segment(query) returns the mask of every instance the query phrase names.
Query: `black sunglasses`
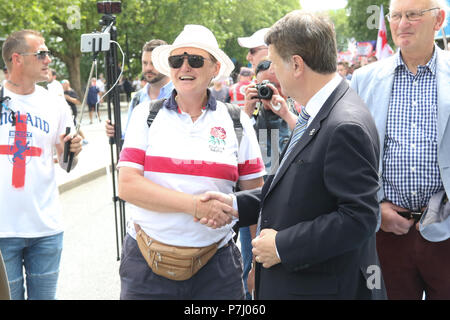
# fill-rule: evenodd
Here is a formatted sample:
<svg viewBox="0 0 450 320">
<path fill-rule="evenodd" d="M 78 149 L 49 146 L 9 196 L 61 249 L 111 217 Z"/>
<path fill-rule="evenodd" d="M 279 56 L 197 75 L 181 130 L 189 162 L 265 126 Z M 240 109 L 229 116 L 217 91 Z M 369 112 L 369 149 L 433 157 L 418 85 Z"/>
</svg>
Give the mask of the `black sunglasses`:
<svg viewBox="0 0 450 320">
<path fill-rule="evenodd" d="M 266 60 L 265 60 L 261 62 L 257 65 L 255 72 L 255 76 L 256 75 L 261 71 L 264 71 L 270 68 L 271 62 L 272 61 Z"/>
<path fill-rule="evenodd" d="M 187 58 L 188 63 L 190 67 L 195 68 L 199 68 L 203 67 L 204 63 L 204 59 L 208 59 L 200 55 L 193 55 L 187 54 L 186 51 L 183 55 L 179 55 L 169 56 L 168 58 L 168 62 L 170 67 L 176 69 L 180 68 L 183 64 L 185 58 Z"/>
</svg>

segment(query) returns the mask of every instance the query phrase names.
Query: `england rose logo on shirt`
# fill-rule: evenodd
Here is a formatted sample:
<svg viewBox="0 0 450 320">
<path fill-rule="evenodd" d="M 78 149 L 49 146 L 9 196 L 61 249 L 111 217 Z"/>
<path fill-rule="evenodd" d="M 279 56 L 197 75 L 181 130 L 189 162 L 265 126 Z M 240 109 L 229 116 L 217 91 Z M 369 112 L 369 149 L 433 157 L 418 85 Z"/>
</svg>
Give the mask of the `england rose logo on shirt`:
<svg viewBox="0 0 450 320">
<path fill-rule="evenodd" d="M 226 142 L 225 140 L 227 136 L 225 129 L 221 127 L 212 127 L 210 131 L 209 146 L 210 150 L 214 152 L 223 152 L 225 147 Z"/>
</svg>

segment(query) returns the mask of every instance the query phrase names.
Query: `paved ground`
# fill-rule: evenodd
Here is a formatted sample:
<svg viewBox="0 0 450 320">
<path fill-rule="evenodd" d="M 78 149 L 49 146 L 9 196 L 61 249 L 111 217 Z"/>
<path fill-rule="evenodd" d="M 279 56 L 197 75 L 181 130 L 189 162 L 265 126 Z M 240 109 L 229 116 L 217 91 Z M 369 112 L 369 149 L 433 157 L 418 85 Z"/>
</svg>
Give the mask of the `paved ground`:
<svg viewBox="0 0 450 320">
<path fill-rule="evenodd" d="M 120 285 L 118 270 L 120 263 L 117 259 L 114 208 L 112 199 L 113 195 L 112 178 L 107 169 L 111 163 L 110 145 L 105 133 L 104 125 L 107 114 L 106 110 L 101 110 L 101 122 L 96 121 L 91 125 L 86 114 L 83 118 L 82 129 L 88 142 L 83 148 L 77 167 L 69 173 L 65 172 L 57 166 L 56 176 L 60 191 L 65 225 L 64 247 L 61 264 L 57 298 L 61 300 L 110 300 L 119 299 Z M 122 104 L 122 124 L 126 119 L 126 104 Z"/>
<path fill-rule="evenodd" d="M 114 213 L 112 198 L 112 188 L 109 180 L 110 176 L 104 175 L 90 182 L 84 184 L 69 191 L 64 192 L 61 197 L 66 228 L 64 239 L 64 247 L 61 264 L 61 270 L 57 295 L 58 299 L 65 300 L 111 300 L 119 298 L 120 286 L 116 248 Z"/>
</svg>

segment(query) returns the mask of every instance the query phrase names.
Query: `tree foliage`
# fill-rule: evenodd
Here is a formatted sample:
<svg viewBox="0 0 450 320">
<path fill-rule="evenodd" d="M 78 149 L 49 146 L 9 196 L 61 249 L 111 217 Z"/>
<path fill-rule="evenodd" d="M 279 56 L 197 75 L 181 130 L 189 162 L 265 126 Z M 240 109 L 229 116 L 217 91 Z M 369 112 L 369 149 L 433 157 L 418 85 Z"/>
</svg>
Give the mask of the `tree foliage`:
<svg viewBox="0 0 450 320">
<path fill-rule="evenodd" d="M 351 33 L 356 41 L 363 41 L 376 40 L 378 31 L 379 21 L 379 7 L 383 5 L 384 14 L 388 14 L 389 4 L 390 0 L 348 0 L 347 7 L 349 11 L 348 27 L 349 27 Z M 392 47 L 392 40 L 391 40 L 389 24 L 386 19 L 387 37 Z"/>
<path fill-rule="evenodd" d="M 164 39 L 170 44 L 180 32 L 185 24 L 201 24 L 211 29 L 215 35 L 222 49 L 239 65 L 245 64 L 246 49 L 238 46 L 237 37 L 250 35 L 260 28 L 269 27 L 288 12 L 299 8 L 299 0 L 176 0 L 122 0 L 122 13 L 117 14 L 116 26 L 118 33 L 118 41 L 126 55 L 125 71 L 127 75 L 138 75 L 141 69 L 140 63 L 141 49 L 146 41 L 155 38 Z M 0 0 L 0 37 L 5 37 L 13 31 L 27 28 L 38 30 L 44 35 L 47 45 L 57 58 L 53 65 L 59 72 L 68 77 L 74 89 L 81 93 L 81 84 L 86 82 L 91 61 L 90 56 L 80 52 L 80 34 L 102 30 L 98 23 L 102 15 L 97 13 L 96 0 L 29 0 L 25 2 L 6 0 Z"/>
<path fill-rule="evenodd" d="M 340 9 L 338 10 L 334 10 L 328 11 L 328 15 L 335 27 L 336 36 L 338 51 L 346 51 L 348 43 L 348 39 L 352 38 L 352 34 L 349 27 L 348 21 L 347 10 L 345 9 Z"/>
</svg>

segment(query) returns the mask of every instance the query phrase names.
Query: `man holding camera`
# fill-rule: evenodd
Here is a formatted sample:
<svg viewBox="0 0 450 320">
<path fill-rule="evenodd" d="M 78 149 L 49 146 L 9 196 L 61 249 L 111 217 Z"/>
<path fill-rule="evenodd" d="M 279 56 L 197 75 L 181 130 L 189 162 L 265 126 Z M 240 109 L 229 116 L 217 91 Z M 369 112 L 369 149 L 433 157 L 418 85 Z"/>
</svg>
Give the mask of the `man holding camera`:
<svg viewBox="0 0 450 320">
<path fill-rule="evenodd" d="M 262 148 L 263 157 L 265 160 L 266 171 L 270 173 L 271 161 L 271 157 L 275 156 L 278 160 L 278 155 L 287 143 L 290 134 L 288 126 L 281 118 L 272 112 L 269 105 L 273 95 L 280 96 L 281 91 L 278 80 L 274 72 L 269 70 L 270 62 L 267 58 L 268 47 L 264 40 L 264 37 L 270 28 L 264 28 L 257 31 L 250 37 L 242 37 L 238 38 L 239 45 L 249 49 L 247 59 L 252 65 L 256 79 L 256 84 L 249 84 L 245 90 L 245 99 L 244 110 L 254 122 L 254 126 L 260 141 L 259 141 Z M 271 136 L 279 134 L 279 139 L 273 139 L 279 141 L 277 148 L 273 148 L 278 151 L 276 155 L 272 155 L 271 150 Z M 286 101 L 286 96 L 282 98 Z"/>
<path fill-rule="evenodd" d="M 268 48 L 263 39 L 269 28 L 265 28 L 257 31 L 251 36 L 238 38 L 239 45 L 249 49 L 247 59 L 252 65 L 256 78 L 258 84 L 252 83 L 248 83 L 244 91 L 245 95 L 244 110 L 253 121 L 255 130 L 258 138 L 266 169 L 269 173 L 272 163 L 277 163 L 279 154 L 286 144 L 289 138 L 290 132 L 286 123 L 278 116 L 271 111 L 269 105 L 274 89 L 277 96 L 279 93 L 276 84 L 280 85 L 274 73 L 269 70 L 270 62 L 266 59 Z M 256 236 L 256 226 L 244 227 L 239 229 L 244 266 L 244 273 L 243 277 L 246 288 L 247 299 L 251 299 L 252 284 L 254 276 L 251 271 L 251 262 L 253 258 L 251 251 L 251 240 Z M 280 143 L 270 144 L 274 135 L 274 140 Z M 261 84 L 264 80 L 274 84 Z M 250 286 L 247 287 L 247 278 L 249 278 Z M 258 94 L 258 91 L 262 91 L 262 95 Z"/>
<path fill-rule="evenodd" d="M 271 165 L 277 163 L 279 155 L 286 145 L 289 139 L 290 131 L 287 123 L 272 111 L 271 107 L 276 109 L 281 107 L 281 105 L 271 105 L 272 96 L 279 96 L 283 101 L 278 103 L 286 103 L 286 97 L 282 96 L 280 84 L 273 70 L 270 70 L 271 61 L 267 60 L 262 60 L 256 68 L 256 84 L 249 85 L 246 89 L 245 104 L 244 111 L 251 117 L 256 108 L 258 111 L 255 121 L 254 127 L 258 134 L 261 149 L 265 162 L 266 171 L 271 173 Z M 272 141 L 279 142 L 272 145 Z"/>
</svg>

